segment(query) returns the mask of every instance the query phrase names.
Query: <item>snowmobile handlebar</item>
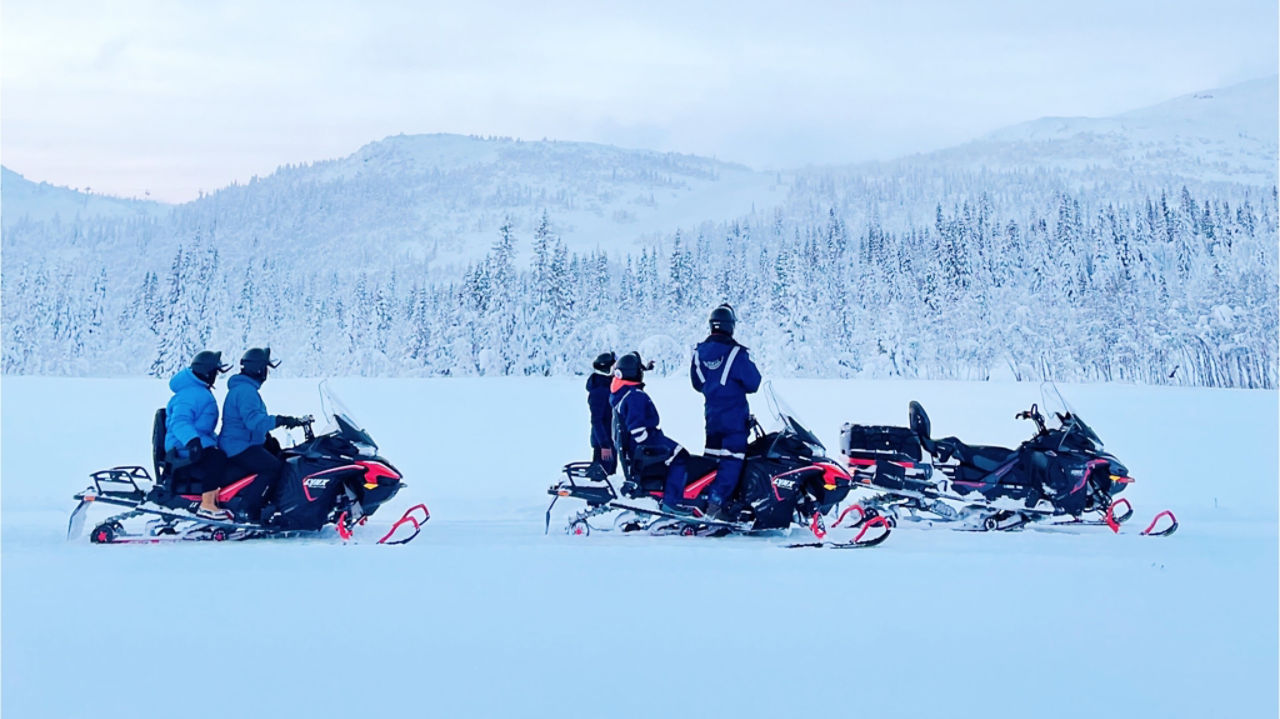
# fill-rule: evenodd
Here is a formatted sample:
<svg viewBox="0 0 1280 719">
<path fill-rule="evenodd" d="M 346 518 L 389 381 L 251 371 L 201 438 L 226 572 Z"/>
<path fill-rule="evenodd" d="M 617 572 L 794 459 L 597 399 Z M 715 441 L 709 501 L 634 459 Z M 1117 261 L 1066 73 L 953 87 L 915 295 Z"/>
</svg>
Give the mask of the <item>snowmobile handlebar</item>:
<svg viewBox="0 0 1280 719">
<path fill-rule="evenodd" d="M 1015 415 L 1015 419 L 1025 419 L 1034 421 L 1038 429 L 1038 433 L 1042 434 L 1046 432 L 1046 427 L 1044 417 L 1040 412 L 1037 404 L 1033 403 L 1030 409 L 1025 411 L 1020 412 Z"/>
</svg>

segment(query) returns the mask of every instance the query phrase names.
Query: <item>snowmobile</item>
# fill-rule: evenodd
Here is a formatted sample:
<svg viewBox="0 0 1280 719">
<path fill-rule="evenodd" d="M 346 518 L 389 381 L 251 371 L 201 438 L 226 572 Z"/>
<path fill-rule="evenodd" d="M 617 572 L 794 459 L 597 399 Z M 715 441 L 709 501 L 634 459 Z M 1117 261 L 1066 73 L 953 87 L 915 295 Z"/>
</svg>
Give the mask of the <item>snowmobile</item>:
<svg viewBox="0 0 1280 719">
<path fill-rule="evenodd" d="M 967 444 L 955 437 L 932 438 L 930 420 L 921 403 L 909 403 L 909 427 L 844 425 L 841 431 L 841 449 L 857 486 L 878 491 L 877 495 L 858 504 L 863 520 L 884 515 L 894 524 L 901 520 L 947 523 L 958 529 L 973 531 L 998 531 L 1024 528 L 1049 529 L 1101 526 L 1117 532 L 1134 511 L 1127 499 L 1115 497 L 1134 481 L 1125 465 L 1106 451 L 1100 438 L 1066 403 L 1052 383 L 1042 384 L 1042 401 L 1047 407 L 1055 403 L 1062 411 L 1051 411 L 1059 426 L 1050 429 L 1037 403 L 1014 417 L 1035 423 L 1036 433 L 1015 449 Z M 1178 528 L 1176 517 L 1169 511 L 1158 513 L 1142 535 L 1170 535 Z M 1165 517 L 1170 522 L 1157 529 Z"/>
<path fill-rule="evenodd" d="M 716 459 L 690 454 L 686 466 L 688 479 L 684 492 L 685 503 L 695 508 L 694 517 L 668 514 L 660 510 L 667 468 L 663 458 L 620 456 L 623 481 L 617 488 L 598 465 L 588 462 L 574 462 L 563 466 L 565 477 L 547 490 L 553 498 L 546 512 L 546 531 L 550 526 L 552 510 L 561 497 L 585 500 L 587 507 L 568 518 L 566 533 L 585 536 L 594 531 L 642 532 L 655 535 L 667 534 L 716 536 L 785 531 L 797 526 L 809 529 L 817 540 L 788 546 L 826 546 L 849 547 L 875 546 L 888 538 L 889 528 L 887 520 L 863 521 L 858 529 L 837 541 L 835 529 L 843 529 L 847 511 L 827 526 L 827 517 L 834 514 L 853 486 L 850 475 L 837 463 L 827 458 L 825 448 L 766 384 L 764 392 L 780 429 L 768 433 L 752 417 L 752 429 L 738 489 L 725 507 L 729 521 L 716 521 L 700 515 L 716 473 Z"/>
<path fill-rule="evenodd" d="M 90 507 L 104 504 L 128 509 L 100 522 L 90 532 L 90 542 L 109 544 L 207 540 L 218 541 L 313 535 L 332 525 L 343 540 L 349 540 L 366 525 L 368 518 L 406 486 L 397 468 L 377 453 L 377 444 L 356 422 L 324 381 L 320 384 L 321 402 L 333 426 L 316 435 L 312 416 L 303 418 L 304 440 L 279 453 L 287 464 L 267 498 L 258 522 L 237 511 L 235 520 L 210 520 L 196 515 L 201 489 L 168 461 L 164 449 L 166 409 L 157 409 L 152 432 L 152 456 L 154 477 L 142 466 L 119 466 L 91 473 L 92 484 L 73 498 L 79 501 L 68 522 L 68 540 L 80 535 Z M 382 544 L 402 544 L 414 539 L 430 516 L 425 504 L 411 506 L 376 542 Z M 253 483 L 253 474 L 231 483 L 218 492 L 218 505 L 235 510 L 241 505 L 243 491 Z"/>
</svg>

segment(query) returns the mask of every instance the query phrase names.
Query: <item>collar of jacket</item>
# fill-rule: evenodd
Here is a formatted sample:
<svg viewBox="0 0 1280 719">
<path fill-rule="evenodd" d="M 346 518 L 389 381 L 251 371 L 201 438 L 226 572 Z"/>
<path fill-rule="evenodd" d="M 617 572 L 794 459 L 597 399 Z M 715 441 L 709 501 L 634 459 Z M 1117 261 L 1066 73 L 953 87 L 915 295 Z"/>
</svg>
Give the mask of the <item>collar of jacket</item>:
<svg viewBox="0 0 1280 719">
<path fill-rule="evenodd" d="M 242 372 L 231 377 L 228 381 L 228 385 L 229 389 L 233 384 L 251 383 L 254 389 L 256 390 L 261 388 L 262 383 L 255 378 Z"/>
<path fill-rule="evenodd" d="M 624 387 L 633 386 L 643 387 L 643 382 L 630 381 L 615 377 L 611 383 L 610 392 L 615 393 Z"/>
<path fill-rule="evenodd" d="M 738 344 L 732 336 L 723 333 L 713 332 L 706 338 L 705 342 L 713 342 L 732 346 Z"/>
</svg>

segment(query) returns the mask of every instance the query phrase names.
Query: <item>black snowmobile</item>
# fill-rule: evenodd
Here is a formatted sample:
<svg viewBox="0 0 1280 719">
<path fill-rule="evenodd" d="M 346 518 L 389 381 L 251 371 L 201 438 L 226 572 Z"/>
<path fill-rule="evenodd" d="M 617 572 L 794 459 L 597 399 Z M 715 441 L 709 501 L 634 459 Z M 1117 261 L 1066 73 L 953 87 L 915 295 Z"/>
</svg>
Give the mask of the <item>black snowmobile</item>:
<svg viewBox="0 0 1280 719">
<path fill-rule="evenodd" d="M 304 418 L 304 441 L 280 452 L 287 465 L 269 494 L 259 522 L 239 514 L 233 521 L 207 520 L 194 513 L 200 501 L 199 487 L 165 459 L 165 408 L 157 410 L 152 435 L 153 478 L 142 466 L 120 466 L 92 473 L 92 485 L 74 496 L 80 503 L 70 516 L 68 539 L 81 534 L 89 508 L 98 504 L 125 507 L 128 511 L 107 518 L 90 530 L 91 543 L 154 543 L 197 540 L 217 541 L 313 535 L 331 524 L 343 540 L 351 539 L 377 509 L 397 495 L 405 485 L 395 467 L 379 455 L 373 439 L 354 420 L 325 384 L 321 384 L 321 400 L 333 428 L 317 436 L 311 416 Z M 430 516 L 424 504 L 414 505 L 379 538 L 376 543 L 399 544 L 413 540 Z M 235 510 L 241 505 L 239 494 L 252 484 L 253 475 L 231 483 L 218 492 L 219 505 Z"/>
<path fill-rule="evenodd" d="M 588 507 L 570 516 L 565 532 L 583 536 L 595 531 L 644 532 L 650 534 L 708 535 L 743 534 L 787 530 L 798 525 L 812 531 L 817 540 L 793 546 L 874 546 L 888 538 L 888 521 L 867 522 L 839 542 L 828 538 L 827 516 L 833 514 L 853 486 L 849 474 L 837 463 L 827 458 L 824 446 L 776 396 L 767 384 L 764 392 L 781 428 L 767 433 L 755 419 L 738 489 L 724 508 L 730 519 L 726 521 L 667 514 L 659 508 L 667 471 L 665 457 L 619 456 L 623 480 L 617 489 L 597 464 L 576 461 L 563 467 L 566 478 L 547 489 L 553 498 L 546 514 L 546 527 L 549 531 L 552 509 L 562 496 L 586 501 Z M 707 491 L 716 475 L 716 459 L 691 454 L 686 465 L 688 477 L 684 495 L 687 504 L 699 508 L 705 507 Z M 832 529 L 840 527 L 843 514 L 831 522 Z"/>
<path fill-rule="evenodd" d="M 844 425 L 841 434 L 842 450 L 858 486 L 881 492 L 859 504 L 864 519 L 884 515 L 895 523 L 899 520 L 955 523 L 955 528 L 976 531 L 1103 526 L 1115 531 L 1134 513 L 1129 501 L 1116 498 L 1133 480 L 1124 464 L 1105 450 L 1099 436 L 1074 412 L 1070 411 L 1051 382 L 1041 387 L 1046 404 L 1054 401 L 1062 410 L 1053 412 L 1059 426 L 1050 429 L 1037 404 L 1014 417 L 1035 422 L 1036 434 L 1015 449 L 967 444 L 955 437 L 932 438 L 930 419 L 918 401 L 909 403 L 909 427 Z M 1142 534 L 1165 536 L 1177 530 L 1176 518 L 1168 511 L 1159 513 Z M 1156 531 L 1156 524 L 1167 515 L 1169 526 Z"/>
</svg>

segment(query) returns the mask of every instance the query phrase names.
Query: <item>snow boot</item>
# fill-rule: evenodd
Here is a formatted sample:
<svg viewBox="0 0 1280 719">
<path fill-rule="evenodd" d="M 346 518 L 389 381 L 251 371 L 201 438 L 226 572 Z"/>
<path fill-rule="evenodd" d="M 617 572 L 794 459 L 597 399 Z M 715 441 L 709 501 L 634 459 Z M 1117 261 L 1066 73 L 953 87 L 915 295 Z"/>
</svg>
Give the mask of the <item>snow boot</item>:
<svg viewBox="0 0 1280 719">
<path fill-rule="evenodd" d="M 202 507 L 197 509 L 196 514 L 199 518 L 217 521 L 225 521 L 229 522 L 234 520 L 234 515 L 228 510 L 219 508 L 219 509 L 210 510 Z"/>
</svg>

